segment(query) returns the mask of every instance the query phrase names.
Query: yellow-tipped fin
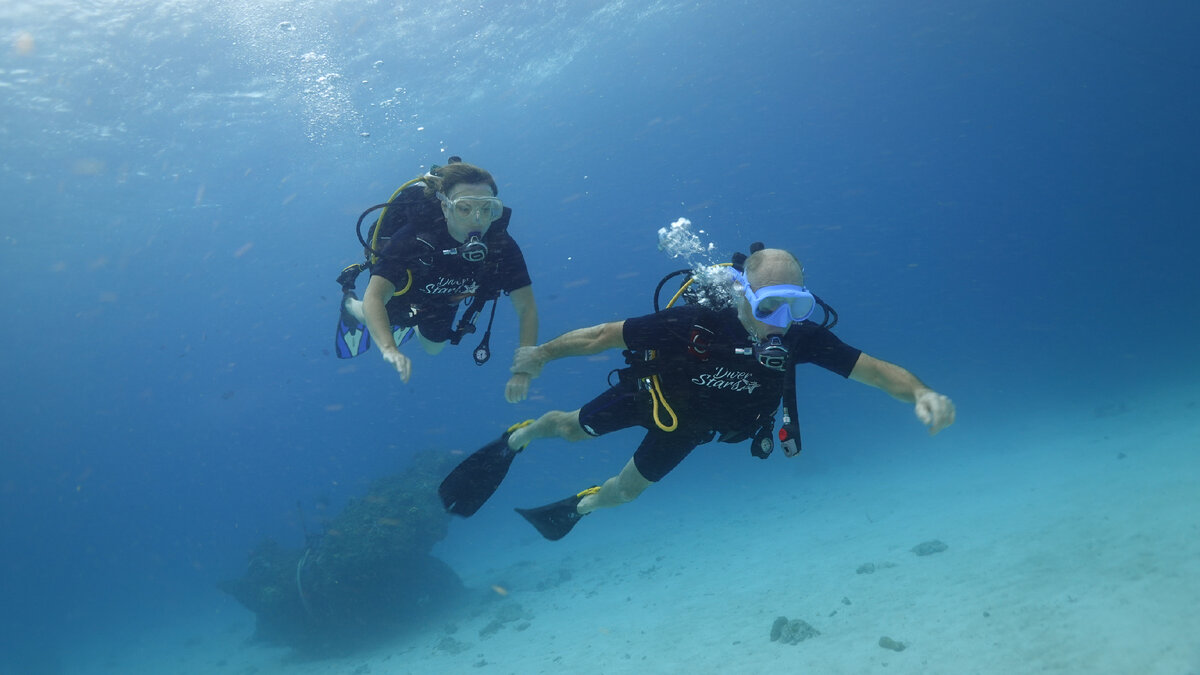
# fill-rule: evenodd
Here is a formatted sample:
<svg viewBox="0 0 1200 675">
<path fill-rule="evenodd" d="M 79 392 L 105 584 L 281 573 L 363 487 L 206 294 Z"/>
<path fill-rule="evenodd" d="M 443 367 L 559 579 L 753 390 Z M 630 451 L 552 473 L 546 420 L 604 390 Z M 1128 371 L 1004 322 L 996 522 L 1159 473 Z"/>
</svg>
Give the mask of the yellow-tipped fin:
<svg viewBox="0 0 1200 675">
<path fill-rule="evenodd" d="M 529 419 L 510 426 L 503 435 L 503 438 L 507 439 L 514 432 L 519 429 L 527 426 L 531 424 L 536 420 L 533 419 Z M 514 450 L 519 452 L 525 449 L 528 445 L 528 443 Z"/>
</svg>

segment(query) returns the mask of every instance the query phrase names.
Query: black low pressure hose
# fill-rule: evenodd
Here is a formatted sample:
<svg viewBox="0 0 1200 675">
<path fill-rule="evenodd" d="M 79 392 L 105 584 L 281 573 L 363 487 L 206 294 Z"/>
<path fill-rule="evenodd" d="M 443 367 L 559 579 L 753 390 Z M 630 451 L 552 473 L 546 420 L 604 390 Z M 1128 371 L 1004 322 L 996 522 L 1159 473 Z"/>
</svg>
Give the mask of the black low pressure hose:
<svg viewBox="0 0 1200 675">
<path fill-rule="evenodd" d="M 358 239 L 366 251 L 367 250 L 377 257 L 382 257 L 382 253 L 374 249 L 365 239 L 361 231 L 361 225 L 365 218 L 374 211 L 390 206 L 393 202 L 388 202 L 372 206 L 362 213 L 358 219 L 356 226 L 356 232 Z"/>
<path fill-rule="evenodd" d="M 682 274 L 688 274 L 692 271 L 689 269 L 680 269 L 666 275 L 658 284 L 654 292 L 653 299 L 653 304 L 655 312 L 660 311 L 660 305 L 659 300 L 662 288 L 673 278 Z"/>
</svg>

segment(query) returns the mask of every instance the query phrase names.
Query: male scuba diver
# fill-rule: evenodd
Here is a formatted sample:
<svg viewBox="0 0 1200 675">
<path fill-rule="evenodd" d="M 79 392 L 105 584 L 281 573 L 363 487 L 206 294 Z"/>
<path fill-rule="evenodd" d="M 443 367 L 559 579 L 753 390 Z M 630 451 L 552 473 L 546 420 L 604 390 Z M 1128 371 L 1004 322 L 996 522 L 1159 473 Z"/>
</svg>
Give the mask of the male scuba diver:
<svg viewBox="0 0 1200 675">
<path fill-rule="evenodd" d="M 715 439 L 725 442 L 751 441 L 751 454 L 765 459 L 773 449 L 774 415 L 782 400 L 783 424 L 778 436 L 788 457 L 800 452 L 794 389 L 795 365 L 809 363 L 879 389 L 913 406 L 916 416 L 934 435 L 954 422 L 956 409 L 949 398 L 933 390 L 904 368 L 873 357 L 841 341 L 823 324 L 808 320 L 817 306 L 832 311 L 805 287 L 801 265 L 790 252 L 753 245 L 742 269 L 730 268 L 730 290 L 736 306 L 717 310 L 699 303 L 664 309 L 649 315 L 573 330 L 542 345 L 517 348 L 512 371 L 536 377 L 548 362 L 565 357 L 590 355 L 614 348 L 624 349 L 630 367 L 617 371 L 619 382 L 580 408 L 570 412 L 554 410 L 512 427 L 461 463 L 442 484 L 439 492 L 448 511 L 463 516 L 472 515 L 497 488 L 514 456 L 534 440 L 548 437 L 581 440 L 636 426 L 647 430 L 639 446 L 621 472 L 602 483 L 547 506 L 516 510 L 550 540 L 562 539 L 585 514 L 628 502 L 665 476 L 697 446 Z"/>
<path fill-rule="evenodd" d="M 537 342 L 538 316 L 529 273 L 520 248 L 507 230 L 512 211 L 497 198 L 498 188 L 490 172 L 452 157 L 448 163 L 402 186 L 387 203 L 370 208 L 359 220 L 359 234 L 368 262 L 347 267 L 337 279 L 343 290 L 342 310 L 335 342 L 339 358 L 352 358 L 369 349 L 372 335 L 385 362 L 394 367 L 404 383 L 410 381 L 412 362 L 398 348 L 415 336 L 428 354 L 437 354 L 448 343 L 455 344 L 475 329 L 474 322 L 488 300 L 493 302 L 491 316 L 494 320 L 496 298 L 502 293 L 510 296 L 519 321 L 518 345 L 531 346 Z M 531 375 L 514 371 L 505 388 L 506 401 L 517 402 L 526 399 Z M 473 354 L 478 365 L 488 360 L 491 318 L 482 341 Z M 366 268 L 371 275 L 361 302 L 355 294 L 355 278 Z M 377 209 L 381 213 L 366 239 L 361 232 L 362 219 Z M 454 322 L 460 303 L 470 302 L 456 328 Z"/>
</svg>

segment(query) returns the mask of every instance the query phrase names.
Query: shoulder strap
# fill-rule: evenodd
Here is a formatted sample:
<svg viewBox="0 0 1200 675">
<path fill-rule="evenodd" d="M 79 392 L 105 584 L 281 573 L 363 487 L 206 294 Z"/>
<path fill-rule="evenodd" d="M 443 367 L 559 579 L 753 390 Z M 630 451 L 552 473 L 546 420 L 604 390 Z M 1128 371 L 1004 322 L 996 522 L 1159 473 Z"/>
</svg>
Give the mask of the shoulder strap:
<svg viewBox="0 0 1200 675">
<path fill-rule="evenodd" d="M 388 202 L 372 206 L 360 215 L 356 228 L 358 237 L 364 248 L 368 262 L 373 265 L 379 261 L 385 248 L 390 241 L 398 236 L 410 236 L 438 220 L 441 215 L 440 210 L 434 202 L 424 196 L 424 184 L 418 179 L 414 179 L 395 191 Z M 378 210 L 380 212 L 365 238 L 361 230 L 365 217 Z"/>
</svg>

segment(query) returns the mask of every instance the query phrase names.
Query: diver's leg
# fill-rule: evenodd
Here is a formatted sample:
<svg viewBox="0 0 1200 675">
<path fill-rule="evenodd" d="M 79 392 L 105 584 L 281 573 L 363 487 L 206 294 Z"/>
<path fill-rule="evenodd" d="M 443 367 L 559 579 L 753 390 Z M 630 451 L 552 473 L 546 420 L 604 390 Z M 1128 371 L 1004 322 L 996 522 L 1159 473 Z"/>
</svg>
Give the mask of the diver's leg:
<svg viewBox="0 0 1200 675">
<path fill-rule="evenodd" d="M 596 509 L 612 507 L 629 502 L 635 499 L 647 488 L 654 483 L 642 475 L 636 466 L 635 461 L 631 458 L 619 474 L 606 480 L 599 491 L 583 497 L 576 508 L 580 514 L 587 514 Z"/>
<path fill-rule="evenodd" d="M 425 352 L 430 355 L 435 355 L 439 353 L 443 350 L 447 343 L 446 341 L 435 342 L 428 339 L 421 333 L 420 326 L 416 326 L 416 336 L 419 340 L 422 347 Z"/>
<path fill-rule="evenodd" d="M 361 324 L 365 324 L 365 318 L 362 307 L 362 301 L 356 298 L 352 291 L 344 295 L 342 306 L 343 310 Z"/>
<path fill-rule="evenodd" d="M 509 447 L 513 449 L 522 449 L 534 440 L 551 437 L 557 437 L 572 441 L 584 440 L 591 437 L 581 426 L 579 422 L 580 409 L 571 412 L 559 411 L 550 411 L 544 414 L 529 424 L 513 431 L 508 439 Z"/>
<path fill-rule="evenodd" d="M 444 306 L 424 307 L 417 311 L 416 334 L 424 351 L 428 354 L 435 355 L 442 351 L 453 335 L 452 325 L 456 316 L 457 305 L 448 305 Z"/>
<path fill-rule="evenodd" d="M 652 428 L 647 433 L 633 456 L 618 475 L 608 479 L 598 492 L 584 496 L 576 509 L 583 515 L 595 509 L 616 506 L 636 499 L 650 485 L 660 481 L 684 459 L 699 444 L 709 439 L 712 435 L 688 433 L 681 429 L 674 432 L 662 432 Z"/>
</svg>

